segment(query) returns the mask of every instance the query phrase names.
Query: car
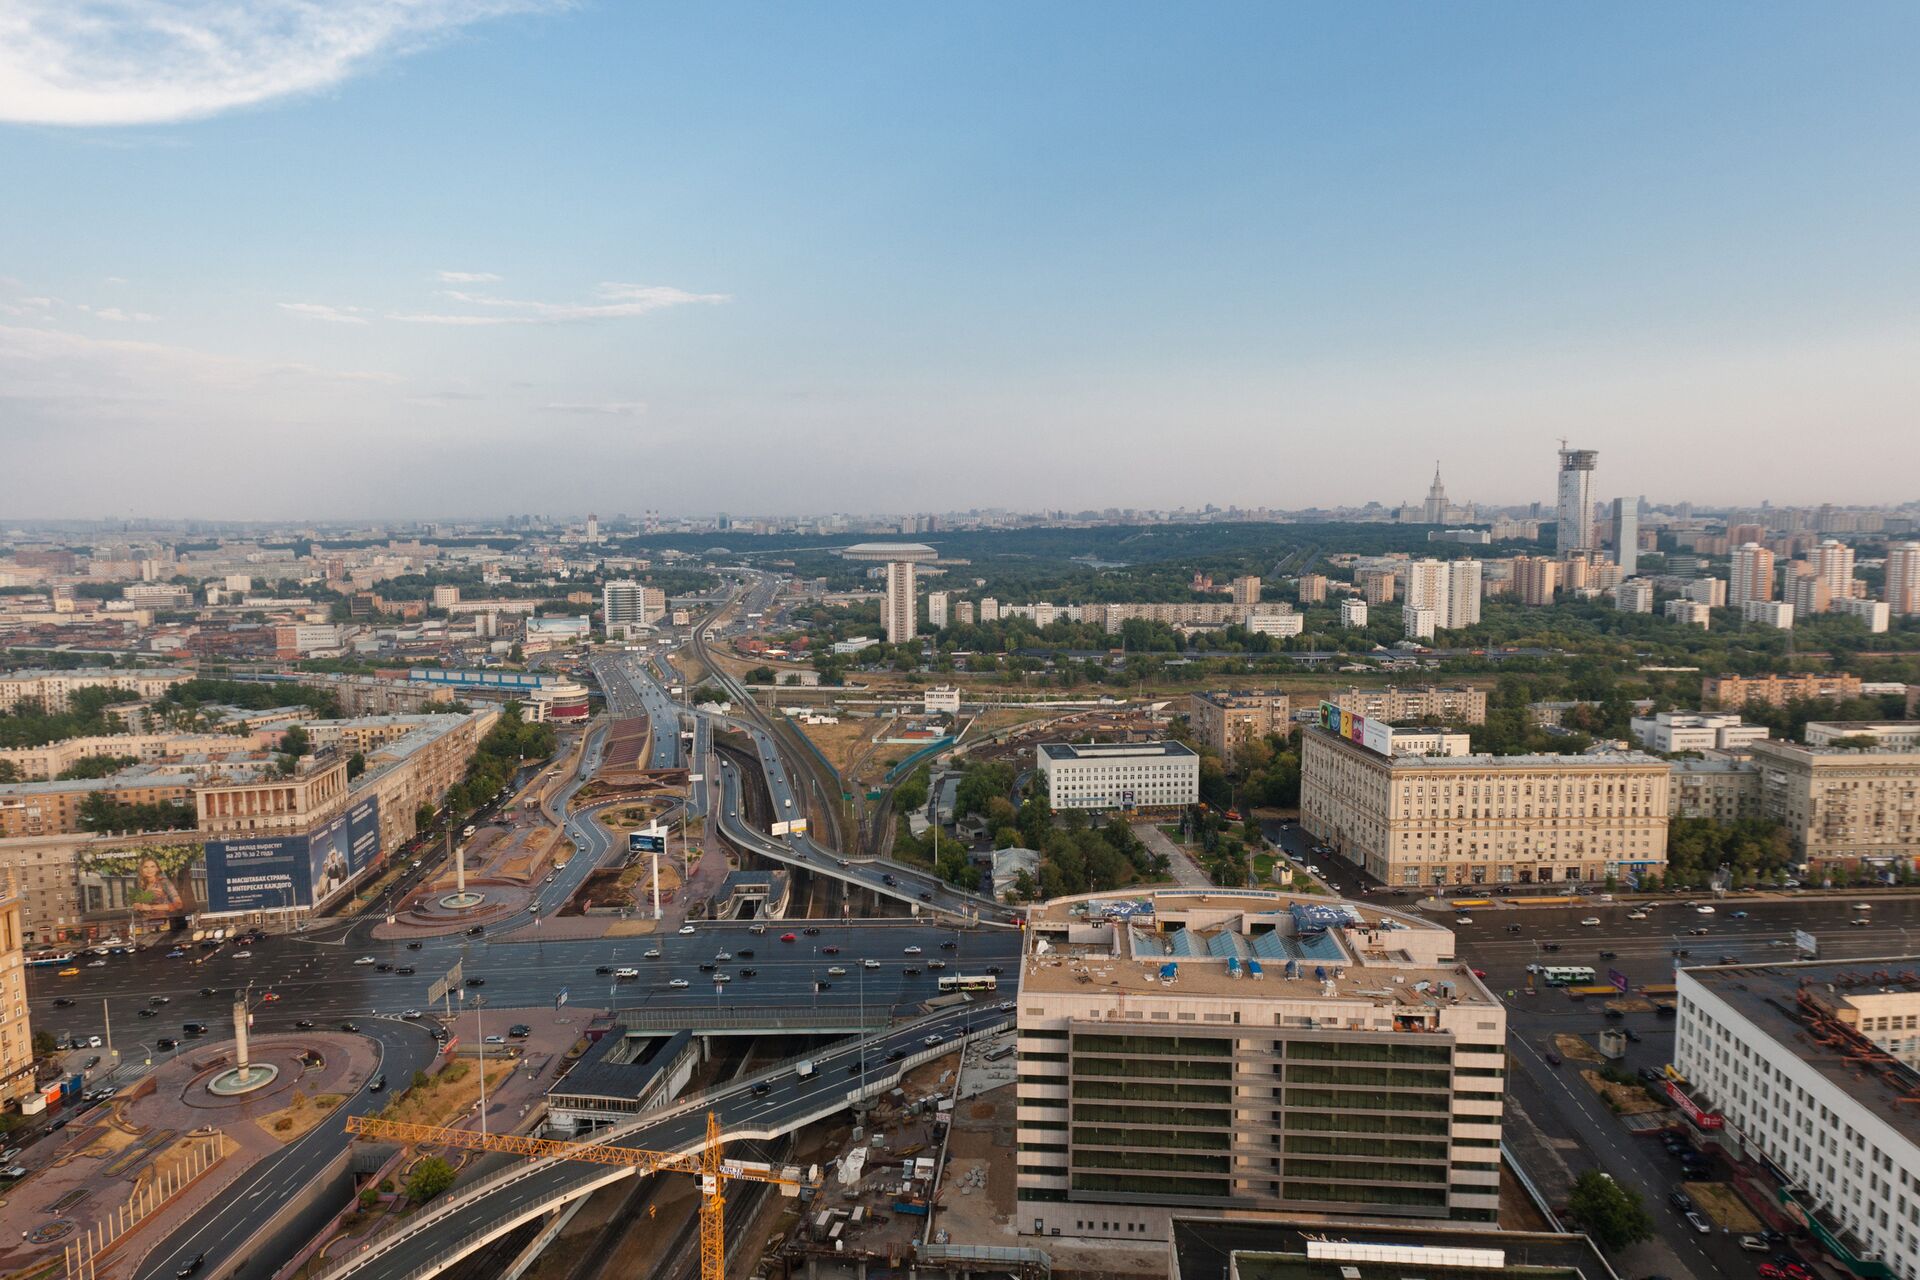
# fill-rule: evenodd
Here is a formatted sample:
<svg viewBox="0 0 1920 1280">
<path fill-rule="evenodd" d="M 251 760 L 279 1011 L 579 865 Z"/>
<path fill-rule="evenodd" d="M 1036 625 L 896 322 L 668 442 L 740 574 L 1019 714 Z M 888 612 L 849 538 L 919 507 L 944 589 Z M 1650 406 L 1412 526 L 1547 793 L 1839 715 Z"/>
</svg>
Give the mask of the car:
<svg viewBox="0 0 1920 1280">
<path fill-rule="evenodd" d="M 419 1020 L 424 1016 L 421 1010 L 415 1009 L 406 1009 L 401 1016 L 407 1020 Z"/>
<path fill-rule="evenodd" d="M 780 936 L 780 941 L 790 943 L 797 941 L 797 935 L 791 932 L 787 932 Z"/>
<path fill-rule="evenodd" d="M 754 1084 L 751 1088 L 751 1092 L 753 1096 L 765 1096 L 771 1092 L 771 1084 L 765 1081 L 761 1081 Z"/>
<path fill-rule="evenodd" d="M 76 1002 L 70 997 L 61 996 L 55 998 L 52 1003 L 55 1008 L 72 1007 Z"/>
<path fill-rule="evenodd" d="M 683 936 L 693 936 L 697 931 L 693 925 L 689 924 L 685 924 L 676 932 Z"/>
<path fill-rule="evenodd" d="M 271 1003 L 278 1002 L 281 998 L 276 992 L 270 991 L 266 991 L 261 998 L 263 1003 Z"/>
<path fill-rule="evenodd" d="M 1600 918 L 1596 916 L 1591 916 L 1581 919 L 1580 924 L 1584 927 L 1596 927 L 1600 926 L 1602 922 Z"/>
<path fill-rule="evenodd" d="M 1630 1027 L 1623 1029 L 1624 1037 L 1629 1041 L 1635 1043 L 1639 1043 L 1642 1039 L 1641 1035 Z"/>
<path fill-rule="evenodd" d="M 1598 952 L 1598 958 L 1602 960 L 1611 960 L 1617 958 L 1617 952 L 1610 950 L 1602 950 Z"/>
<path fill-rule="evenodd" d="M 377 971 L 383 973 L 392 972 L 394 968 L 393 962 L 382 961 L 376 967 Z"/>
<path fill-rule="evenodd" d="M 166 952 L 166 958 L 180 958 L 185 956 L 185 951 L 180 948 L 176 947 Z"/>
<path fill-rule="evenodd" d="M 1466 914 L 1459 914 L 1454 917 L 1454 923 L 1461 925 L 1472 925 L 1474 922 L 1471 916 Z"/>
<path fill-rule="evenodd" d="M 723 984 L 732 982 L 732 976 L 724 972 L 719 972 L 714 975 L 713 981 L 717 984 Z"/>
<path fill-rule="evenodd" d="M 1707 936 L 1711 933 L 1707 927 L 1697 927 L 1687 930 L 1688 936 Z"/>
<path fill-rule="evenodd" d="M 1761 1280 L 1785 1280 L 1786 1273 L 1783 1267 L 1771 1262 L 1760 1263 L 1756 1272 Z"/>
<path fill-rule="evenodd" d="M 903 976 L 918 976 L 922 973 L 919 968 L 911 966 L 907 966 L 902 969 Z"/>
<path fill-rule="evenodd" d="M 405 945 L 407 949 L 416 951 L 422 949 L 422 942 L 418 940 L 412 940 Z"/>
<path fill-rule="evenodd" d="M 196 1255 L 176 1270 L 176 1277 L 183 1278 L 193 1276 L 202 1268 L 205 1262 L 206 1254 L 203 1252 Z"/>
<path fill-rule="evenodd" d="M 375 1076 L 368 1084 L 369 1092 L 378 1093 L 384 1091 L 387 1085 L 387 1080 L 384 1073 Z"/>
<path fill-rule="evenodd" d="M 752 959 L 755 953 L 752 948 L 741 948 L 736 953 L 737 957 L 744 959 Z"/>
<path fill-rule="evenodd" d="M 922 1041 L 923 1045 L 930 1047 L 936 1046 L 944 1042 L 945 1037 L 937 1033 L 933 1033 L 924 1037 Z"/>
<path fill-rule="evenodd" d="M 740 976 L 744 979 L 749 979 L 757 976 L 757 969 L 751 967 L 740 970 Z"/>
<path fill-rule="evenodd" d="M 826 991 L 832 989 L 832 983 L 825 980 L 820 980 L 815 983 L 815 991 Z"/>
<path fill-rule="evenodd" d="M 1692 1200 L 1684 1191 L 1676 1189 L 1669 1194 L 1669 1202 L 1677 1211 L 1684 1214 L 1692 1212 L 1694 1208 Z"/>
<path fill-rule="evenodd" d="M 1552 1051 L 1548 1051 L 1543 1054 L 1544 1061 L 1550 1066 L 1557 1067 L 1561 1065 L 1562 1060 L 1558 1054 Z"/>
<path fill-rule="evenodd" d="M 178 1045 L 178 1040 L 172 1037 L 160 1037 L 156 1043 L 157 1050 L 166 1051 L 174 1049 Z"/>
<path fill-rule="evenodd" d="M 660 958 L 662 953 L 658 947 L 647 949 L 643 954 L 643 958 L 648 959 L 656 959 Z"/>
<path fill-rule="evenodd" d="M 690 984 L 686 979 L 677 977 L 670 980 L 669 987 L 676 989 L 683 989 L 688 988 Z"/>
<path fill-rule="evenodd" d="M 843 976 L 848 972 L 846 967 L 835 965 L 828 968 L 826 972 L 830 976 Z"/>
<path fill-rule="evenodd" d="M 863 968 L 871 970 L 876 970 L 881 967 L 879 961 L 871 958 L 862 959 L 861 963 Z"/>
<path fill-rule="evenodd" d="M 465 985 L 470 988 L 481 987 L 487 983 L 485 977 L 470 977 L 465 980 Z"/>
<path fill-rule="evenodd" d="M 352 962 L 356 966 L 370 966 L 377 963 L 376 958 L 370 955 L 365 955 L 358 958 Z"/>
<path fill-rule="evenodd" d="M 415 974 L 416 970 L 414 966 L 408 965 L 404 965 L 396 968 L 394 971 L 397 975 L 408 976 Z"/>
<path fill-rule="evenodd" d="M 1644 920 L 1649 918 L 1649 913 L 1643 909 L 1636 909 L 1629 912 L 1627 916 L 1628 920 Z"/>
<path fill-rule="evenodd" d="M 358 1029 L 357 1025 L 350 1021 L 345 1021 L 339 1024 L 341 1031 L 349 1033 L 357 1033 Z"/>
<path fill-rule="evenodd" d="M 1472 968 L 1470 971 L 1475 978 L 1484 979 L 1488 976 L 1486 970 L 1479 968 Z"/>
<path fill-rule="evenodd" d="M 79 967 L 75 966 L 69 966 L 58 971 L 58 976 L 78 976 L 81 971 Z"/>
<path fill-rule="evenodd" d="M 1672 956 L 1679 958 L 1686 958 L 1690 956 L 1690 949 L 1682 947 L 1673 949 Z"/>
<path fill-rule="evenodd" d="M 1715 914 L 1716 909 L 1711 905 L 1705 904 L 1701 904 L 1695 907 L 1696 914 L 1705 915 Z"/>
<path fill-rule="evenodd" d="M 1735 919 L 1745 919 L 1749 918 L 1749 913 L 1744 910 L 1737 910 L 1730 913 L 1730 918 Z"/>
<path fill-rule="evenodd" d="M 91 1070 L 98 1066 L 102 1060 L 101 1056 L 96 1054 L 89 1057 L 84 1065 L 83 1070 Z M 0 1163 L 3 1163 L 12 1158 L 5 1152 L 0 1152 Z"/>
<path fill-rule="evenodd" d="M 1542 952 L 1555 953 L 1561 951 L 1561 944 L 1552 942 L 1541 943 Z"/>
<path fill-rule="evenodd" d="M 201 987 L 198 993 L 203 997 L 213 997 L 216 993 L 215 988 L 209 987 Z"/>
<path fill-rule="evenodd" d="M 1857 917 L 1849 920 L 1849 924 L 1854 927 L 1865 927 L 1870 926 L 1871 920 L 1865 917 Z"/>
<path fill-rule="evenodd" d="M 996 965 L 990 965 L 985 967 L 984 971 L 987 975 L 996 976 L 1001 975 L 1003 971 L 1001 967 Z"/>
<path fill-rule="evenodd" d="M 106 967 L 107 961 L 103 959 L 98 959 L 90 961 L 86 967 Z M 249 953 L 240 953 L 244 955 Z"/>
<path fill-rule="evenodd" d="M 701 962 L 698 966 L 699 972 L 707 973 L 715 971 L 717 967 L 714 962 Z"/>
<path fill-rule="evenodd" d="M 1520 934 L 1523 930 L 1523 926 L 1516 924 L 1510 924 L 1505 926 L 1506 932 L 1510 934 Z"/>
<path fill-rule="evenodd" d="M 596 967 L 595 974 L 602 976 L 608 976 L 614 974 L 614 967 L 609 965 L 601 965 Z"/>
<path fill-rule="evenodd" d="M 1813 1274 L 1810 1269 L 1797 1262 L 1791 1261 L 1781 1264 L 1790 1280 L 1813 1280 Z"/>
<path fill-rule="evenodd" d="M 950 951 L 957 950 L 958 944 L 956 940 L 948 939 L 940 942 L 940 949 Z"/>
<path fill-rule="evenodd" d="M 723 949 L 716 953 L 715 960 L 721 962 L 729 961 L 733 958 L 731 953 Z"/>
<path fill-rule="evenodd" d="M 1753 1252 L 1770 1252 L 1770 1245 L 1763 1238 L 1757 1235 L 1747 1234 L 1739 1237 L 1737 1243 L 1742 1250 Z"/>
<path fill-rule="evenodd" d="M 1689 1212 L 1684 1215 L 1689 1225 L 1698 1232 L 1703 1234 L 1710 1233 L 1712 1229 L 1710 1224 L 1699 1212 Z"/>
<path fill-rule="evenodd" d="M 138 1010 L 139 1017 L 148 1018 L 157 1016 L 157 1010 L 150 1008 L 142 1008 Z"/>
<path fill-rule="evenodd" d="M 296 1024 L 297 1029 L 313 1029 L 316 1024 L 310 1019 L 301 1019 Z"/>
<path fill-rule="evenodd" d="M 902 1060 L 905 1055 L 904 1051 L 900 1049 L 895 1049 L 886 1054 L 886 1061 L 891 1062 L 896 1062 Z"/>
<path fill-rule="evenodd" d="M 801 931 L 808 936 L 815 936 L 819 935 L 820 931 L 819 927 L 808 926 Z"/>
<path fill-rule="evenodd" d="M 485 1036 L 484 1043 L 488 1045 L 504 1045 L 506 1041 L 504 1036 L 496 1033 Z"/>
<path fill-rule="evenodd" d="M 475 925 L 465 930 L 466 936 L 474 937 L 483 936 L 485 932 L 485 925 Z"/>
<path fill-rule="evenodd" d="M 933 970 L 940 970 L 947 967 L 947 961 L 939 959 L 935 959 L 927 962 L 928 969 Z"/>
<path fill-rule="evenodd" d="M 749 926 L 749 933 L 756 935 L 764 934 L 767 930 L 766 924 L 757 922 Z"/>
<path fill-rule="evenodd" d="M 1607 1009 L 1604 1014 L 1605 1019 L 1616 1021 L 1624 1019 L 1625 1015 L 1620 1009 Z"/>
</svg>

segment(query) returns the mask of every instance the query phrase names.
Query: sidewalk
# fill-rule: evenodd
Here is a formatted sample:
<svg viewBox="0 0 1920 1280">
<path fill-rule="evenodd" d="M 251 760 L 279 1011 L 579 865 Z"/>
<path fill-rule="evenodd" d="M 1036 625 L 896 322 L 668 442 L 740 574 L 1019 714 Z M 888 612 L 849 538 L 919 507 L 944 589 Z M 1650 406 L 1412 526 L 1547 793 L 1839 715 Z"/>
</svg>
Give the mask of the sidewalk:
<svg viewBox="0 0 1920 1280">
<path fill-rule="evenodd" d="M 1214 887 L 1206 874 L 1188 852 L 1177 845 L 1156 825 L 1146 822 L 1132 823 L 1132 829 L 1150 851 L 1167 858 L 1172 878 L 1182 888 L 1210 889 Z"/>
</svg>

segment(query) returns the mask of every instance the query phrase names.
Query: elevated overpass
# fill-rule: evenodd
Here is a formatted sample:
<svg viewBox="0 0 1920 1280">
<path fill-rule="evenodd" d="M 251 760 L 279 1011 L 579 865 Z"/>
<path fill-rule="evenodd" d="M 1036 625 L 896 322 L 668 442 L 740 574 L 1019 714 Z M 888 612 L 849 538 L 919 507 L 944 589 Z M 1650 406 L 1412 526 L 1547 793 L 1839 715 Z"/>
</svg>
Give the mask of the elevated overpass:
<svg viewBox="0 0 1920 1280">
<path fill-rule="evenodd" d="M 661 1151 L 688 1152 L 704 1142 L 707 1112 L 717 1113 L 726 1142 L 772 1139 L 833 1115 L 858 1100 L 887 1093 L 910 1069 L 961 1047 L 969 1037 L 1011 1025 L 1011 1001 L 990 1001 L 933 1014 L 901 1027 L 811 1055 L 812 1075 L 801 1079 L 795 1063 L 725 1086 L 596 1136 L 594 1141 Z M 554 1159 L 526 1161 L 448 1197 L 396 1226 L 320 1276 L 326 1280 L 425 1280 L 519 1227 L 636 1171 Z M 752 1089 L 763 1082 L 773 1087 L 758 1097 Z"/>
</svg>

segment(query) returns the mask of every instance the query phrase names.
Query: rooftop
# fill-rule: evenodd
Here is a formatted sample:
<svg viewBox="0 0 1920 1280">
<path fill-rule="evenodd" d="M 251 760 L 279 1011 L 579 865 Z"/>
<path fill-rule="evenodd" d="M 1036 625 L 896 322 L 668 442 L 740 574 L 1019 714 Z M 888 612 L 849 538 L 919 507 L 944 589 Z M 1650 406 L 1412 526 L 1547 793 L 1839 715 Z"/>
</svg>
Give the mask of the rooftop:
<svg viewBox="0 0 1920 1280">
<path fill-rule="evenodd" d="M 1920 1111 L 1899 1102 L 1920 1096 L 1920 1074 L 1842 1032 L 1836 1037 L 1833 1023 L 1821 1027 L 1822 1018 L 1848 1009 L 1850 999 L 1883 994 L 1920 992 L 1920 955 L 1860 959 L 1690 968 L 1682 971 L 1823 1078 L 1829 1086 L 1878 1114 L 1905 1140 L 1920 1148 Z"/>
<path fill-rule="evenodd" d="M 1166 740 L 1155 742 L 1129 743 L 1038 743 L 1038 750 L 1055 760 L 1073 760 L 1156 756 L 1167 757 L 1195 757 L 1194 750 L 1177 741 Z"/>
<path fill-rule="evenodd" d="M 1507 769 L 1562 769 L 1583 770 L 1598 764 L 1657 766 L 1664 770 L 1671 762 L 1641 751 L 1599 750 L 1575 754 L 1494 755 L 1485 753 L 1434 757 L 1415 755 L 1384 757 L 1316 726 L 1309 726 L 1304 730 L 1307 735 L 1394 770 Z"/>
<path fill-rule="evenodd" d="M 896 562 L 906 561 L 910 562 L 933 560 L 938 554 L 933 547 L 918 543 L 890 542 L 870 542 L 850 545 L 841 549 L 840 553 L 843 558 L 851 559 Z"/>
<path fill-rule="evenodd" d="M 1354 1270 L 1362 1280 L 1488 1280 L 1495 1276 L 1530 1280 L 1612 1280 L 1614 1272 L 1586 1236 L 1491 1230 L 1480 1226 L 1469 1231 L 1374 1224 L 1339 1225 L 1182 1218 L 1173 1223 L 1174 1280 L 1216 1280 L 1231 1274 L 1250 1280 L 1342 1280 Z"/>
</svg>

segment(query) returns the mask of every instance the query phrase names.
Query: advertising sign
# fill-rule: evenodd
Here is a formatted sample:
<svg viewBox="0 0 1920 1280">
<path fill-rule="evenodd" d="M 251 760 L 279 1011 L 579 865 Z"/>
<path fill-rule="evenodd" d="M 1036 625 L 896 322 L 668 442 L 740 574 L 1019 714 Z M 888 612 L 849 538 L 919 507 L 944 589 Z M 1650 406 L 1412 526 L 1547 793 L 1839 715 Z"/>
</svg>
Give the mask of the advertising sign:
<svg viewBox="0 0 1920 1280">
<path fill-rule="evenodd" d="M 666 848 L 666 838 L 664 834 L 643 832 L 631 832 L 629 836 L 629 854 L 650 853 L 664 853 Z"/>
<path fill-rule="evenodd" d="M 1665 1086 L 1667 1092 L 1676 1105 L 1696 1127 L 1704 1131 L 1721 1129 L 1724 1125 L 1724 1119 L 1719 1114 L 1705 1111 L 1701 1108 L 1674 1082 L 1670 1081 Z"/>
<path fill-rule="evenodd" d="M 378 801 L 371 797 L 356 803 L 323 827 L 308 833 L 307 851 L 310 891 L 309 904 L 322 903 L 375 861 L 379 854 Z"/>
<path fill-rule="evenodd" d="M 1609 968 L 1607 975 L 1608 982 L 1618 991 L 1623 994 L 1627 993 L 1629 989 L 1628 977 L 1619 968 Z"/>
<path fill-rule="evenodd" d="M 1392 727 L 1342 709 L 1331 703 L 1321 702 L 1320 707 L 1321 725 L 1329 732 L 1382 755 L 1391 755 Z"/>
<path fill-rule="evenodd" d="M 371 865 L 381 852 L 377 799 L 369 798 L 356 803 L 328 823 L 307 833 L 242 840 L 209 841 L 206 847 L 207 909 L 213 913 L 253 911 L 310 907 L 321 902 Z"/>
<path fill-rule="evenodd" d="M 1360 721 L 1361 729 L 1361 744 L 1368 749 L 1382 755 L 1391 755 L 1392 747 L 1392 727 L 1381 722 L 1358 717 L 1352 717 Z"/>
<path fill-rule="evenodd" d="M 1797 928 L 1794 932 L 1794 943 L 1800 954 L 1810 958 L 1815 958 L 1819 955 L 1817 940 L 1813 934 Z"/>
</svg>

